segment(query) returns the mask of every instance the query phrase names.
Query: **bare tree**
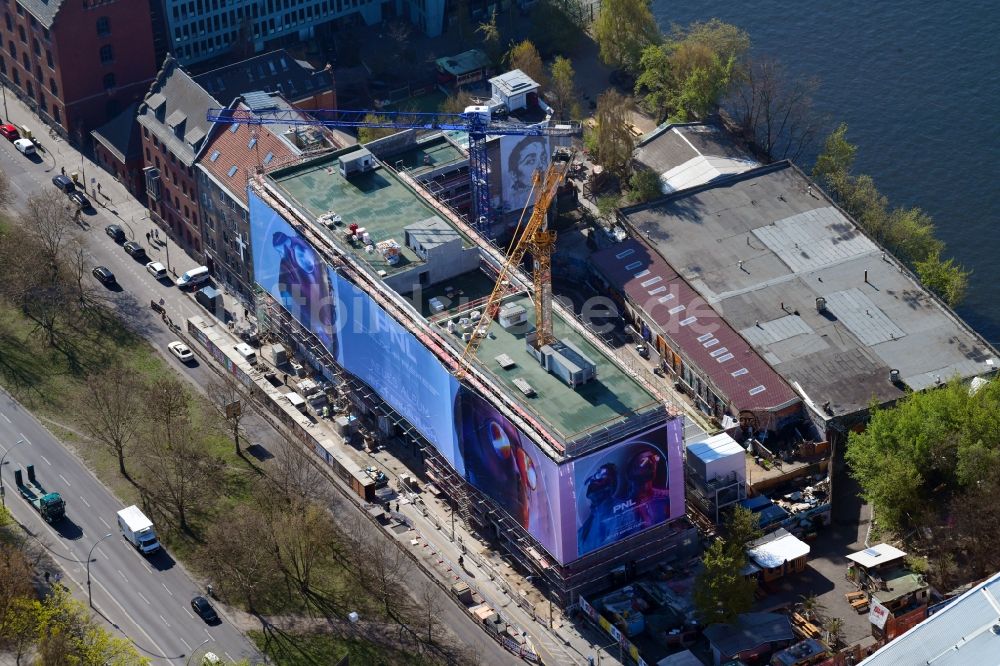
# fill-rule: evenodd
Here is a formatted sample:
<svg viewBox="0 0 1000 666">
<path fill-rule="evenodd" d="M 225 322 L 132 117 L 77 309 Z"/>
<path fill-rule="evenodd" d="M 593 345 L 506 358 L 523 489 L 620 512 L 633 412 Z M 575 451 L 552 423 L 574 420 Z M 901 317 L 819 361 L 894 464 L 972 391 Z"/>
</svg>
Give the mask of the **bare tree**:
<svg viewBox="0 0 1000 666">
<path fill-rule="evenodd" d="M 89 376 L 86 381 L 89 394 L 89 404 L 87 409 L 81 410 L 80 417 L 87 434 L 117 456 L 120 474 L 130 479 L 125 464 L 125 457 L 133 445 L 138 428 L 145 418 L 144 411 L 143 385 L 134 371 L 118 362 L 100 372 Z"/>
<path fill-rule="evenodd" d="M 243 455 L 240 443 L 241 429 L 242 424 L 249 407 L 249 394 L 247 388 L 243 386 L 233 374 L 226 373 L 220 377 L 216 377 L 209 381 L 205 388 L 210 401 L 217 415 L 228 427 L 228 431 L 234 442 L 237 456 Z"/>
<path fill-rule="evenodd" d="M 436 632 L 442 627 L 439 617 L 441 611 L 440 602 L 440 591 L 434 582 L 426 578 L 421 581 L 417 591 L 417 603 L 420 610 L 422 622 L 426 631 L 426 642 L 434 645 Z"/>
<path fill-rule="evenodd" d="M 751 63 L 746 72 L 745 76 L 726 106 L 728 112 L 739 126 L 744 138 L 756 152 L 772 161 L 784 159 L 796 160 L 816 141 L 822 126 L 821 117 L 812 109 L 812 96 L 819 84 L 817 79 L 789 75 L 781 63 L 773 59 L 762 58 Z"/>
<path fill-rule="evenodd" d="M 630 130 L 630 114 L 633 107 L 631 100 L 612 89 L 598 97 L 592 143 L 597 161 L 610 172 L 622 179 L 628 175 L 635 144 L 635 140 Z"/>
<path fill-rule="evenodd" d="M 180 530 L 191 533 L 190 519 L 193 513 L 200 507 L 210 503 L 219 493 L 224 467 L 221 461 L 205 452 L 205 442 L 195 434 L 189 423 L 184 423 L 175 428 L 169 440 L 154 433 L 144 444 L 144 454 L 142 461 L 146 471 L 144 478 L 146 489 L 154 499 L 174 515 Z"/>
<path fill-rule="evenodd" d="M 55 193 L 47 193 L 33 196 L 28 200 L 23 217 L 24 227 L 27 233 L 37 241 L 42 254 L 41 258 L 48 266 L 50 275 L 55 276 L 64 257 L 63 252 L 75 233 L 75 223 L 67 205 L 65 197 Z"/>
<path fill-rule="evenodd" d="M 216 578 L 220 592 L 225 596 L 235 597 L 241 600 L 250 612 L 257 612 L 259 606 L 276 586 L 280 585 L 281 575 L 275 555 L 275 549 L 267 520 L 256 508 L 245 505 L 237 505 L 225 520 L 216 522 L 207 535 L 205 546 L 201 551 L 204 562 Z"/>
<path fill-rule="evenodd" d="M 303 506 L 313 502 L 326 504 L 331 491 L 330 484 L 327 478 L 317 466 L 318 463 L 314 456 L 299 443 L 293 440 L 282 438 L 276 442 L 275 459 L 269 464 L 267 477 L 270 488 L 276 496 L 280 497 L 293 506 Z"/>
<path fill-rule="evenodd" d="M 332 600 L 315 586 L 314 574 L 329 557 L 338 544 L 339 536 L 333 526 L 331 516 L 320 506 L 312 504 L 301 507 L 284 507 L 282 511 L 273 513 L 270 521 L 278 562 L 289 586 L 293 587 L 308 605 L 326 610 L 330 608 Z"/>
</svg>

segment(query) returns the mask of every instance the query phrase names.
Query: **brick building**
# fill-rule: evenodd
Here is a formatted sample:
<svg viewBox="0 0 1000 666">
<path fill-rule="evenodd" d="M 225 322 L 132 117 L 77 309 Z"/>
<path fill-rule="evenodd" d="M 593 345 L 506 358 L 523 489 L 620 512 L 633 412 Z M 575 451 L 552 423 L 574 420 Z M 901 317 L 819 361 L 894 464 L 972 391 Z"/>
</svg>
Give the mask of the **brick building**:
<svg viewBox="0 0 1000 666">
<path fill-rule="evenodd" d="M 204 259 L 199 218 L 195 170 L 196 160 L 204 148 L 212 124 L 206 118 L 207 110 L 219 104 L 181 68 L 175 59 L 168 57 L 138 111 L 137 121 L 140 127 L 148 203 L 151 218 L 197 260 Z"/>
<path fill-rule="evenodd" d="M 217 280 L 227 285 L 248 303 L 253 301 L 253 268 L 249 240 L 250 236 L 247 191 L 248 179 L 259 170 L 265 171 L 286 165 L 305 154 L 311 154 L 335 147 L 328 135 L 317 128 L 302 128 L 286 132 L 287 127 L 270 125 L 254 126 L 236 124 L 215 126 L 196 168 L 206 262 Z M 251 92 L 234 101 L 231 107 L 258 112 L 280 109 L 290 110 L 289 102 L 276 93 Z"/>
<path fill-rule="evenodd" d="M 3 81 L 59 132 L 77 143 L 83 143 L 91 130 L 107 121 L 144 94 L 156 70 L 148 0 L 0 0 L 0 37 L 3 41 L 0 69 Z"/>
</svg>

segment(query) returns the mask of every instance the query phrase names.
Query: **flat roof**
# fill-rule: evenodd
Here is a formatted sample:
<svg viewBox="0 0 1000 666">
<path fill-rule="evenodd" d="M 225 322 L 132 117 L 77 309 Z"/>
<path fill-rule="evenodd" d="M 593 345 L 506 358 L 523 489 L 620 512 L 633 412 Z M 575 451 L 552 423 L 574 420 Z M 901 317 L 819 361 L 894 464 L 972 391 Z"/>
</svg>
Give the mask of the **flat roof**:
<svg viewBox="0 0 1000 666">
<path fill-rule="evenodd" d="M 759 163 L 741 149 L 724 129 L 716 125 L 700 123 L 675 124 L 665 123 L 642 138 L 635 151 L 635 157 L 638 162 L 659 175 L 663 193 L 669 193 L 700 185 L 759 166 Z"/>
<path fill-rule="evenodd" d="M 799 401 L 794 391 L 708 303 L 654 251 L 637 239 L 627 239 L 621 243 L 591 255 L 591 262 L 618 291 L 624 292 L 635 306 L 644 311 L 675 350 L 686 357 L 685 361 L 694 364 L 714 386 L 715 391 L 730 402 L 736 410 L 775 411 Z"/>
<path fill-rule="evenodd" d="M 452 226 L 416 193 L 408 187 L 390 170 L 378 165 L 373 170 L 363 173 L 355 173 L 346 178 L 340 175 L 338 164 L 339 158 L 363 149 L 356 147 L 347 151 L 341 151 L 295 166 L 273 172 L 269 176 L 281 190 L 306 212 L 316 218 L 328 212 L 333 212 L 341 216 L 343 224 L 331 231 L 319 223 L 313 227 L 329 236 L 338 235 L 338 241 L 351 223 L 366 229 L 374 243 L 394 239 L 399 246 L 401 258 L 395 265 L 389 264 L 378 252 L 368 253 L 361 244 L 353 247 L 341 241 L 338 246 L 352 249 L 357 257 L 376 270 L 384 270 L 389 275 L 410 268 L 416 263 L 425 262 L 406 245 L 404 227 L 433 217 Z M 475 244 L 455 228 L 466 248 Z"/>
<path fill-rule="evenodd" d="M 969 664 L 993 664 L 1000 649 L 1000 637 L 993 628 L 1000 623 L 1000 573 L 974 587 L 861 662 L 861 666 L 895 666 L 905 664 L 926 664 L 930 666 L 965 666 Z"/>
<path fill-rule="evenodd" d="M 463 162 L 468 158 L 454 145 L 445 138 L 442 133 L 429 140 L 419 142 L 414 146 L 398 153 L 387 156 L 385 162 L 398 168 L 402 167 L 417 176 L 447 164 Z"/>
<path fill-rule="evenodd" d="M 692 443 L 686 446 L 687 455 L 697 458 L 706 464 L 735 455 L 745 456 L 747 451 L 726 433 L 722 432 L 703 441 Z"/>
<path fill-rule="evenodd" d="M 723 659 L 727 659 L 744 651 L 753 649 L 765 644 L 795 639 L 788 616 L 776 613 L 762 613 L 754 612 L 738 615 L 736 624 L 712 624 L 705 628 L 703 633 L 711 645 L 720 652 Z"/>
<path fill-rule="evenodd" d="M 489 79 L 489 83 L 500 92 L 507 97 L 539 89 L 539 84 L 532 79 L 520 69 L 514 69 Z"/>
<path fill-rule="evenodd" d="M 967 378 L 994 371 L 997 352 L 926 290 L 893 258 L 867 237 L 797 168 L 786 161 L 752 170 L 719 183 L 682 192 L 621 212 L 632 226 L 707 303 L 724 317 L 782 377 L 786 379 L 818 413 L 828 403 L 828 417 L 867 411 L 873 397 L 883 404 L 905 396 L 906 387 L 918 391 L 957 376 Z M 889 369 L 898 369 L 904 386 L 889 382 Z M 825 311 L 817 310 L 817 298 L 825 299 Z"/>
<path fill-rule="evenodd" d="M 510 393 L 518 397 L 519 403 L 533 412 L 550 428 L 567 441 L 599 426 L 616 424 L 647 408 L 662 408 L 662 403 L 608 359 L 607 354 L 593 345 L 567 323 L 558 311 L 553 312 L 553 333 L 558 340 L 571 343 L 597 364 L 597 378 L 573 389 L 547 370 L 527 351 L 525 339 L 527 333 L 534 331 L 535 312 L 533 302 L 526 294 L 506 299 L 504 303 L 515 303 L 524 306 L 528 322 L 505 330 L 497 321 L 490 328 L 490 335 L 483 340 L 476 354 L 477 358 Z M 535 391 L 534 397 L 524 397 L 513 381 L 518 379 L 525 379 Z M 508 369 L 502 368 L 495 358 L 507 354 L 516 364 Z M 448 320 L 441 320 L 438 325 L 444 327 Z M 462 280 L 451 281 L 461 287 Z M 452 320 L 459 318 L 460 313 L 452 316 Z"/>
<path fill-rule="evenodd" d="M 747 551 L 748 556 L 760 567 L 764 569 L 775 568 L 806 555 L 810 552 L 810 546 L 787 531 L 783 527 L 759 539 L 751 544 Z"/>
<path fill-rule="evenodd" d="M 888 589 L 875 589 L 870 592 L 872 598 L 882 603 L 888 603 L 928 587 L 926 579 L 921 575 L 905 569 L 897 569 L 881 576 Z"/>
<path fill-rule="evenodd" d="M 482 69 L 489 68 L 490 64 L 490 60 L 486 53 L 478 49 L 471 49 L 458 54 L 437 58 L 435 62 L 438 68 L 445 72 L 454 76 L 458 76 Z"/>
<path fill-rule="evenodd" d="M 881 543 L 861 551 L 847 555 L 847 559 L 856 563 L 860 566 L 867 569 L 901 559 L 906 556 L 906 553 L 888 544 Z"/>
</svg>

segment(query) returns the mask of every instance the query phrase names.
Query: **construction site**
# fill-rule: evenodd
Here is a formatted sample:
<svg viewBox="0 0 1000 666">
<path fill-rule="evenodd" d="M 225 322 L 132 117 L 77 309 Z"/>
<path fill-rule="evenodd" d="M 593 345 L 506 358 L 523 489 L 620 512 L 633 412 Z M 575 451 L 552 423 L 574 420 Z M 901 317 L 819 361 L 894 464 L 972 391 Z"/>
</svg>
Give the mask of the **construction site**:
<svg viewBox="0 0 1000 666">
<path fill-rule="evenodd" d="M 310 367 L 292 367 L 293 373 L 323 377 L 334 397 L 328 419 L 350 418 L 357 446 L 406 457 L 415 477 L 450 504 L 454 517 L 499 551 L 505 553 L 558 604 L 572 604 L 580 593 L 607 586 L 610 573 L 634 573 L 666 560 L 690 558 L 697 534 L 684 517 L 683 420 L 651 384 L 607 352 L 602 342 L 552 298 L 549 259 L 555 235 L 546 229 L 547 214 L 570 163 L 550 159 L 545 170 L 537 169 L 506 252 L 435 197 L 405 169 L 397 171 L 364 147 L 353 147 L 255 177 L 250 186 L 250 218 L 260 330 Z M 413 167 L 431 161 L 418 156 Z"/>
</svg>

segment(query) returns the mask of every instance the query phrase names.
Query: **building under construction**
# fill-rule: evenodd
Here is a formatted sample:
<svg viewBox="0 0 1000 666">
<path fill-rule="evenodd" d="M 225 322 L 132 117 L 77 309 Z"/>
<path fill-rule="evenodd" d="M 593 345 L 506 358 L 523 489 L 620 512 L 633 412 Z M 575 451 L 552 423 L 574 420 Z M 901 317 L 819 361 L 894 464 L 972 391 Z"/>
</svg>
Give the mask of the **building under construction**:
<svg viewBox="0 0 1000 666">
<path fill-rule="evenodd" d="M 353 147 L 253 178 L 249 199 L 258 317 L 262 326 L 337 388 L 340 406 L 362 420 L 379 444 L 418 451 L 422 462 L 415 472 L 449 499 L 458 517 L 540 580 L 555 600 L 570 604 L 579 593 L 605 586 L 611 573 L 633 574 L 657 562 L 687 556 L 697 540 L 685 517 L 681 418 L 640 378 L 614 358 L 574 315 L 551 301 L 542 239 L 550 240 L 542 214 L 560 178 L 558 166 L 534 182 L 537 215 L 523 217 L 534 241 L 507 253 L 479 237 L 456 213 L 432 197 L 410 174 L 390 168 L 364 147 Z M 518 265 L 527 250 L 536 269 L 528 276 Z"/>
</svg>

